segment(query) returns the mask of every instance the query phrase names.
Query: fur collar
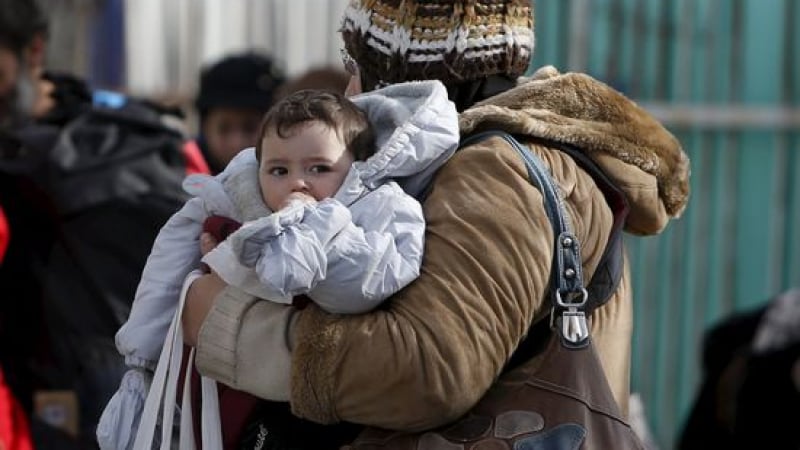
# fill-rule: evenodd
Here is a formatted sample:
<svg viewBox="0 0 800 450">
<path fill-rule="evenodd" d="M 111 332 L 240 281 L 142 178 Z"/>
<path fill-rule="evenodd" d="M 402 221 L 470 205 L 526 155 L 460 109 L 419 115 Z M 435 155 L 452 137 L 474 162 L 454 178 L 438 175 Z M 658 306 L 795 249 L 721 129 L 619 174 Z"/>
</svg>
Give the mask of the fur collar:
<svg viewBox="0 0 800 450">
<path fill-rule="evenodd" d="M 678 217 L 687 205 L 689 193 L 689 160 L 677 139 L 646 111 L 610 87 L 584 74 L 572 73 L 561 74 L 554 68 L 549 66 L 538 70 L 531 78 L 521 78 L 517 87 L 481 102 L 460 115 L 460 127 L 462 134 L 488 129 L 501 129 L 509 132 L 571 144 L 583 150 L 603 167 L 604 154 L 637 168 L 657 178 L 658 194 L 667 214 L 672 217 Z"/>
</svg>

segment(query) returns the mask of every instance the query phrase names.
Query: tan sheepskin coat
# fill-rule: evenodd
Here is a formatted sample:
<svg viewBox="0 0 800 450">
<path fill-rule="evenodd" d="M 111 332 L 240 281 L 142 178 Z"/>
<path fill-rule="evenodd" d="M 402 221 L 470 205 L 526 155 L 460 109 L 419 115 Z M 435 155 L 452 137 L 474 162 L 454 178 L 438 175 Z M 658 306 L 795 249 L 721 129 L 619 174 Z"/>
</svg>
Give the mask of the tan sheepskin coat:
<svg viewBox="0 0 800 450">
<path fill-rule="evenodd" d="M 326 314 L 313 305 L 294 314 L 290 403 L 295 414 L 322 423 L 349 421 L 394 429 L 417 430 L 441 425 L 462 415 L 480 399 L 497 377 L 534 319 L 543 317 L 549 307 L 545 294 L 551 267 L 553 234 L 542 205 L 542 194 L 529 183 L 522 159 L 501 138 L 492 138 L 459 150 L 437 175 L 424 206 L 427 225 L 424 259 L 420 277 L 392 298 L 385 307 L 364 315 L 341 316 Z M 534 143 L 537 138 L 573 144 L 595 160 L 627 195 L 631 208 L 625 231 L 641 235 L 656 235 L 685 209 L 689 193 L 689 162 L 676 139 L 645 111 L 603 83 L 581 74 L 561 74 L 548 66 L 517 86 L 462 113 L 460 120 L 462 134 L 495 128 L 513 133 L 548 165 L 561 190 L 577 237 L 581 241 L 584 273 L 591 278 L 606 244 L 612 222 L 611 212 L 594 181 L 565 153 Z M 591 316 L 591 332 L 615 397 L 623 411 L 627 411 L 632 331 L 632 295 L 627 270 L 614 297 Z M 229 368 L 229 378 L 243 385 L 256 385 L 264 369 L 247 358 L 259 352 L 257 341 L 247 344 L 240 340 Z M 253 307 L 225 320 L 244 334 L 267 323 Z"/>
</svg>

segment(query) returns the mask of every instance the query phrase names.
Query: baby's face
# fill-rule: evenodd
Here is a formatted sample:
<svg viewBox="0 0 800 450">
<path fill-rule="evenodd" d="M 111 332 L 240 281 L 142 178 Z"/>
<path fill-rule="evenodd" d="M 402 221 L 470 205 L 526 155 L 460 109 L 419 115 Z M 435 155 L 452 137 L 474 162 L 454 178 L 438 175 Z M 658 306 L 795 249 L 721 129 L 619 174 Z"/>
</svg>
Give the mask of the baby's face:
<svg viewBox="0 0 800 450">
<path fill-rule="evenodd" d="M 305 199 L 318 201 L 334 196 L 342 184 L 354 160 L 337 134 L 335 130 L 320 122 L 308 122 L 295 126 L 286 138 L 280 138 L 274 129 L 266 134 L 261 144 L 262 151 L 259 178 L 262 195 L 267 205 L 271 210 L 276 211 L 286 206 L 290 199 Z"/>
</svg>

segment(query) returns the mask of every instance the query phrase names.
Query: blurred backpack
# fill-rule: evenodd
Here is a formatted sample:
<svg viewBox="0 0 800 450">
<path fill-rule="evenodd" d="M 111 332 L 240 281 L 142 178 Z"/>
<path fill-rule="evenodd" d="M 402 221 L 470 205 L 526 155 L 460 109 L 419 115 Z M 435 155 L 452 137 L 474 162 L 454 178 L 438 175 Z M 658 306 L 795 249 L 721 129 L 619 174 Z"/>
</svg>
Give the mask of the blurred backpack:
<svg viewBox="0 0 800 450">
<path fill-rule="evenodd" d="M 94 426 L 104 406 L 117 387 L 126 365 L 114 346 L 114 334 L 127 318 L 141 272 L 160 227 L 188 199 L 181 186 L 187 168 L 181 149 L 184 139 L 181 131 L 168 123 L 180 121 L 179 112 L 161 108 L 153 104 L 112 93 L 91 93 L 81 81 L 63 76 L 50 78 L 57 86 L 54 96 L 59 106 L 45 118 L 0 135 L 0 202 L 6 211 L 13 237 L 0 272 L 0 284 L 4 292 L 0 308 L 0 352 L 10 383 L 30 412 L 33 392 L 39 390 L 69 390 L 78 397 L 82 437 L 94 440 Z"/>
</svg>

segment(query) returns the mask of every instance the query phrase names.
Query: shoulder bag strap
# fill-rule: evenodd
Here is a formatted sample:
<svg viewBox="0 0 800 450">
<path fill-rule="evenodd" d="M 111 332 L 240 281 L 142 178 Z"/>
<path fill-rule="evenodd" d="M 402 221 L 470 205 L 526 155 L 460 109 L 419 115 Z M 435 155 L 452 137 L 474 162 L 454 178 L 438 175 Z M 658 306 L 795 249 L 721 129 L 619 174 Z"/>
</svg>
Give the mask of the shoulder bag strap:
<svg viewBox="0 0 800 450">
<path fill-rule="evenodd" d="M 527 168 L 530 180 L 541 192 L 544 198 L 544 208 L 554 230 L 554 255 L 550 281 L 551 291 L 551 305 L 550 326 L 558 330 L 563 345 L 572 348 L 582 348 L 589 344 L 589 332 L 586 320 L 586 306 L 589 295 L 584 285 L 579 243 L 573 232 L 557 186 L 552 179 L 546 166 L 538 157 L 509 134 L 501 131 L 488 131 L 474 135 L 462 140 L 461 147 L 492 137 L 500 137 L 510 144 L 522 158 Z"/>
</svg>

